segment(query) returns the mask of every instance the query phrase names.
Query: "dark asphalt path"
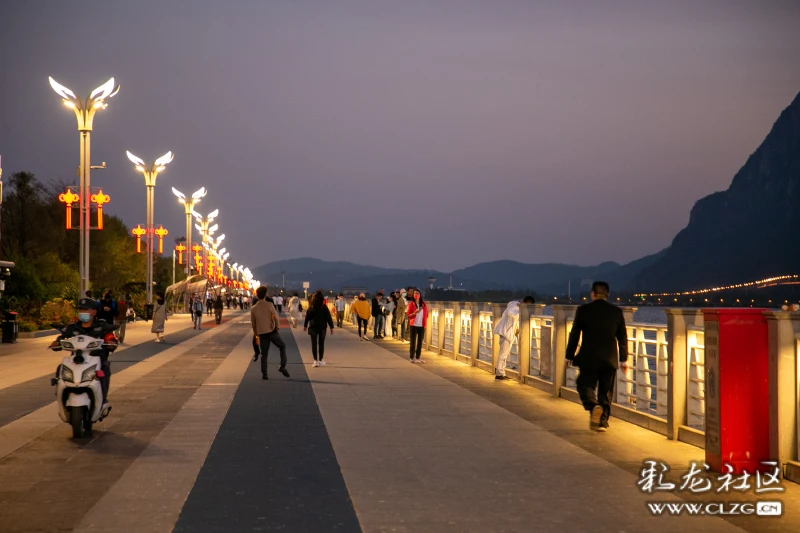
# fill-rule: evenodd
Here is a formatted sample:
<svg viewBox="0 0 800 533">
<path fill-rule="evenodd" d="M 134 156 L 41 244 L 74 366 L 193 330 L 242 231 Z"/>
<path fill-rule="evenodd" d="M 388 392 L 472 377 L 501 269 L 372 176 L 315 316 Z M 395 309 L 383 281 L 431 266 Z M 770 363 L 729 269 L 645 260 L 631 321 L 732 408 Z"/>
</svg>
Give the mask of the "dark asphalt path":
<svg viewBox="0 0 800 533">
<path fill-rule="evenodd" d="M 176 525 L 174 532 L 287 531 L 292 532 L 361 532 L 360 526 L 293 335 L 285 328 L 283 338 L 287 346 L 290 380 L 278 373 L 278 353 L 274 345 L 270 350 L 269 381 L 262 381 L 258 362 L 250 364 Z"/>
</svg>

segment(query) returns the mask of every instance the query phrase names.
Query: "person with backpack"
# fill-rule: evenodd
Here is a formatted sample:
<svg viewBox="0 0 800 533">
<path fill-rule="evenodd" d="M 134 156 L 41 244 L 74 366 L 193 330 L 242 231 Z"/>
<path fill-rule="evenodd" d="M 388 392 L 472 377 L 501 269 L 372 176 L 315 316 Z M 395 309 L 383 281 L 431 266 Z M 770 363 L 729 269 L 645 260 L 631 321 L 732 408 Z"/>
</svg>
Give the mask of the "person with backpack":
<svg viewBox="0 0 800 533">
<path fill-rule="evenodd" d="M 311 304 L 306 313 L 304 324 L 304 331 L 307 331 L 311 337 L 312 347 L 312 353 L 314 360 L 313 366 L 318 367 L 327 365 L 323 359 L 326 334 L 326 325 L 329 329 L 332 336 L 334 333 L 334 325 L 329 307 L 325 304 L 323 295 L 321 291 L 317 291 L 311 301 Z"/>
</svg>

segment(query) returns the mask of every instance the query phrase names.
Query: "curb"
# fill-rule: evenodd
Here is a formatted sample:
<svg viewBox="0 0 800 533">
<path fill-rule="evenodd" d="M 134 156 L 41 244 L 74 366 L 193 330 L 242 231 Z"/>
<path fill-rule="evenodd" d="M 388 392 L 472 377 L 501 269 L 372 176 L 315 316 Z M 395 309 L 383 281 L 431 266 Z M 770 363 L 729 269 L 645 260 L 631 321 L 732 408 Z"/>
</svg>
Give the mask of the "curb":
<svg viewBox="0 0 800 533">
<path fill-rule="evenodd" d="M 48 330 L 44 330 L 35 332 L 18 332 L 18 338 L 24 339 L 28 339 L 37 338 L 55 335 L 59 334 L 59 331 L 55 329 Z"/>
</svg>

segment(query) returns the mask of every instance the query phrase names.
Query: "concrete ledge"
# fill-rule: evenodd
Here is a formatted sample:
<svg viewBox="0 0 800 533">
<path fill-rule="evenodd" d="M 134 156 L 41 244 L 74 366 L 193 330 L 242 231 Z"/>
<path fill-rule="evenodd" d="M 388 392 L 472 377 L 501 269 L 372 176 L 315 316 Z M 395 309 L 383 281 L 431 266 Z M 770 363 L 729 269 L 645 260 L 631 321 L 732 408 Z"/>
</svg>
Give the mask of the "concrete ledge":
<svg viewBox="0 0 800 533">
<path fill-rule="evenodd" d="M 800 483 L 800 462 L 792 461 L 788 461 L 784 466 L 784 478 L 788 480 L 792 481 L 796 483 Z"/>
<path fill-rule="evenodd" d="M 475 361 L 475 367 L 488 372 L 493 373 L 494 369 L 493 364 L 488 362 L 477 359 Z"/>
<path fill-rule="evenodd" d="M 470 365 L 472 364 L 472 357 L 461 354 L 458 354 L 455 358 L 456 361 Z"/>
<path fill-rule="evenodd" d="M 667 436 L 667 424 L 666 420 L 657 417 L 650 414 L 634 410 L 616 403 L 613 406 L 612 416 L 658 433 Z"/>
<path fill-rule="evenodd" d="M 444 350 L 440 350 L 439 355 L 445 356 L 449 358 L 454 359 L 454 354 L 452 350 L 446 350 L 442 349 Z"/>
<path fill-rule="evenodd" d="M 560 392 L 560 396 L 565 399 L 571 401 L 580 405 L 582 405 L 578 391 L 564 387 L 562 387 Z"/>
<path fill-rule="evenodd" d="M 527 385 L 552 395 L 554 391 L 554 387 L 553 383 L 536 376 L 531 376 L 529 375 L 524 377 L 523 383 Z"/>
<path fill-rule="evenodd" d="M 506 369 L 506 375 L 510 378 L 518 382 L 521 381 L 521 377 L 518 371 L 513 369 L 507 368 Z"/>
<path fill-rule="evenodd" d="M 678 440 L 705 450 L 705 432 L 686 426 L 679 426 Z"/>
<path fill-rule="evenodd" d="M 60 333 L 58 330 L 54 329 L 46 330 L 32 332 L 18 332 L 18 338 L 26 338 L 24 339 L 38 338 L 56 335 Z"/>
</svg>

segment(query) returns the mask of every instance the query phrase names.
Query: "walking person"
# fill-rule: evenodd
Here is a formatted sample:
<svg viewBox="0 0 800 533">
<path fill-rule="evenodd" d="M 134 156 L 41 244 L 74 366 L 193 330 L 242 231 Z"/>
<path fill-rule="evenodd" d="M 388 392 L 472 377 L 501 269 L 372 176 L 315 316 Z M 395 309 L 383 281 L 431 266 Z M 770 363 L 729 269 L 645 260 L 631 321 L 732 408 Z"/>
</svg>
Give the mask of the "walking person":
<svg viewBox="0 0 800 533">
<path fill-rule="evenodd" d="M 213 305 L 213 301 L 210 295 L 206 295 L 206 311 L 208 316 L 212 316 Z"/>
<path fill-rule="evenodd" d="M 420 290 L 414 290 L 412 299 L 408 304 L 406 313 L 409 319 L 410 331 L 410 356 L 411 362 L 418 364 L 425 362 L 420 359 L 422 346 L 428 315 L 428 309 L 427 305 L 422 299 Z"/>
<path fill-rule="evenodd" d="M 505 374 L 506 364 L 515 340 L 519 333 L 519 315 L 520 317 L 519 301 L 510 301 L 501 318 L 493 330 L 493 335 L 499 336 L 499 351 L 495 375 L 495 380 L 504 380 L 509 379 Z"/>
<path fill-rule="evenodd" d="M 371 313 L 374 321 L 373 324 L 373 339 L 380 339 L 383 335 L 383 320 L 384 316 L 382 307 L 383 297 L 383 292 L 379 292 L 372 298 Z"/>
<path fill-rule="evenodd" d="M 196 296 L 193 301 L 191 308 L 193 315 L 193 329 L 201 329 L 201 327 L 204 309 L 203 302 L 200 296 Z"/>
<path fill-rule="evenodd" d="M 581 370 L 576 385 L 584 409 L 590 412 L 590 429 L 603 432 L 607 429 L 617 368 L 627 369 L 627 330 L 622 310 L 607 301 L 610 292 L 608 282 L 596 281 L 591 288 L 591 303 L 580 306 L 576 311 L 566 350 L 566 366 L 574 365 Z M 575 354 L 579 340 L 581 344 L 579 354 Z"/>
<path fill-rule="evenodd" d="M 339 294 L 336 299 L 334 303 L 334 307 L 336 312 L 337 322 L 337 327 L 342 329 L 343 325 L 343 321 L 345 312 L 346 304 L 343 294 Z"/>
<path fill-rule="evenodd" d="M 293 328 L 296 328 L 300 316 L 301 318 L 302 308 L 299 295 L 296 291 L 290 298 L 287 305 L 287 311 L 289 315 L 289 318 Z"/>
<path fill-rule="evenodd" d="M 411 324 L 408 318 L 408 314 L 406 314 L 406 329 L 404 339 L 405 343 L 410 341 Z M 413 287 L 408 287 L 406 291 L 404 296 L 406 300 L 407 304 L 414 298 L 414 294 L 415 288 Z"/>
<path fill-rule="evenodd" d="M 153 316 L 153 322 L 151 328 L 151 333 L 156 333 L 156 342 L 167 342 L 164 335 L 165 323 L 167 319 L 167 311 L 165 297 L 164 293 L 160 291 L 156 293 L 157 299 L 154 305 Z"/>
<path fill-rule="evenodd" d="M 96 318 L 104 321 L 109 324 L 114 324 L 114 319 L 117 313 L 117 302 L 113 299 L 111 290 L 106 290 L 101 299 L 97 302 L 98 308 Z"/>
<path fill-rule="evenodd" d="M 405 296 L 405 291 L 398 291 L 396 294 L 396 298 L 394 314 L 394 321 L 395 325 L 393 329 L 393 334 L 395 338 L 404 341 L 405 331 L 407 323 L 407 318 L 406 314 L 407 304 Z"/>
<path fill-rule="evenodd" d="M 314 360 L 313 367 L 326 366 L 326 364 L 323 359 L 326 334 L 326 326 L 330 328 L 331 335 L 334 335 L 334 326 L 330 311 L 325 302 L 324 298 L 321 291 L 317 291 L 311 301 L 312 302 L 306 313 L 304 324 L 304 331 L 307 331 L 311 337 L 312 349 L 312 353 Z"/>
<path fill-rule="evenodd" d="M 276 306 L 278 314 L 281 314 L 284 302 L 284 300 L 283 296 L 279 294 L 279 295 L 274 298 L 274 305 Z"/>
<path fill-rule="evenodd" d="M 393 336 L 396 329 L 396 325 L 394 320 L 395 300 L 395 296 L 393 292 L 384 300 L 384 302 L 382 306 L 384 326 L 382 329 L 382 338 L 388 335 Z"/>
<path fill-rule="evenodd" d="M 117 307 L 117 311 L 113 322 L 119 326 L 117 330 L 116 335 L 119 344 L 123 344 L 125 337 L 128 318 L 128 304 L 126 299 L 123 299 L 116 302 Z"/>
<path fill-rule="evenodd" d="M 364 294 L 362 292 L 352 306 L 354 308 L 357 318 L 358 333 L 361 340 L 368 340 L 367 336 L 369 320 L 371 315 L 371 307 Z M 363 337 L 362 334 L 362 326 L 363 328 Z"/>
<path fill-rule="evenodd" d="M 221 324 L 222 315 L 224 307 L 224 303 L 220 294 L 215 298 L 214 304 L 215 320 L 217 325 Z"/>
<path fill-rule="evenodd" d="M 258 300 L 250 310 L 251 325 L 254 335 L 258 337 L 261 356 L 261 371 L 263 380 L 268 380 L 268 369 L 267 362 L 270 344 L 277 346 L 280 352 L 280 364 L 279 371 L 287 378 L 291 377 L 286 367 L 287 363 L 286 346 L 279 333 L 279 318 L 273 303 L 267 300 L 267 287 L 261 285 L 256 292 Z M 256 355 L 254 362 L 258 359 Z"/>
</svg>

